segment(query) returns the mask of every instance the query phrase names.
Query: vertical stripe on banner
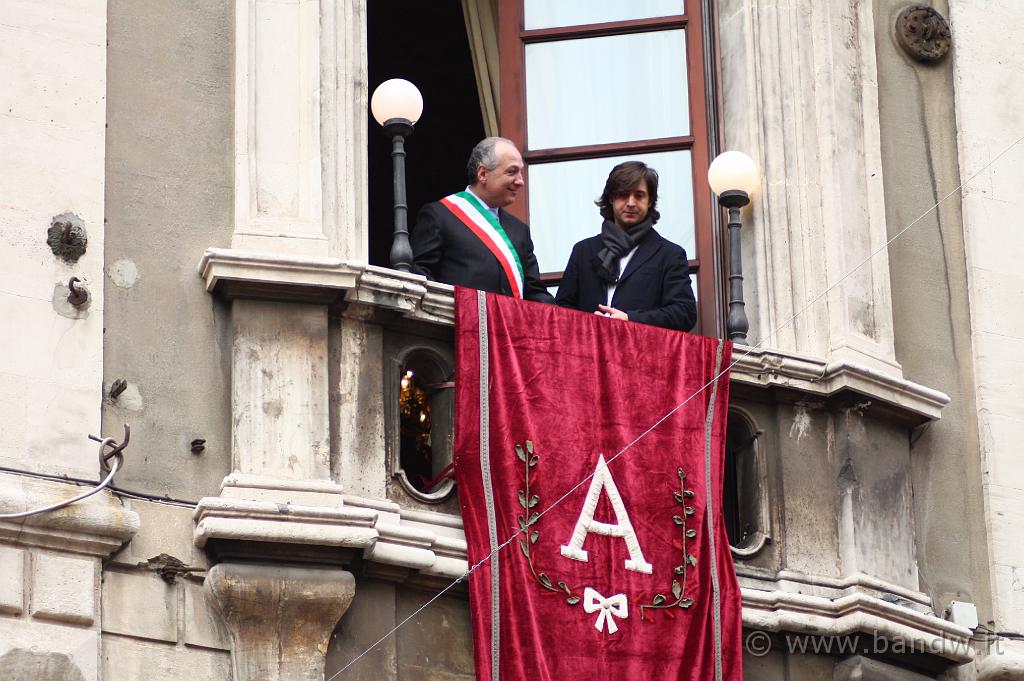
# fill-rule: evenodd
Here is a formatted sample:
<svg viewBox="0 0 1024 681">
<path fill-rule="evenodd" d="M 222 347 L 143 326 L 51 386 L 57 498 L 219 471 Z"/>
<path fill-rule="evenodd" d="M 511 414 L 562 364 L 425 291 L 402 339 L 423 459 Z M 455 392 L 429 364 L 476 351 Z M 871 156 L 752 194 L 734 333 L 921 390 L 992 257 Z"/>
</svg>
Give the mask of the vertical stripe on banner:
<svg viewBox="0 0 1024 681">
<path fill-rule="evenodd" d="M 711 577 L 713 593 L 713 633 L 715 672 L 714 681 L 723 681 L 721 617 L 721 599 L 716 550 L 716 541 L 714 525 L 715 510 L 712 478 L 711 456 L 714 414 L 723 354 L 724 341 L 719 340 L 718 344 L 711 396 L 707 413 L 705 431 L 705 477 L 707 529 L 710 540 L 711 568 Z"/>
<path fill-rule="evenodd" d="M 479 338 L 480 441 L 480 459 L 490 546 L 491 606 L 491 681 L 499 681 L 500 669 L 500 583 L 499 556 L 494 499 L 489 452 L 489 356 L 488 327 L 486 296 L 484 291 L 477 291 Z"/>
</svg>

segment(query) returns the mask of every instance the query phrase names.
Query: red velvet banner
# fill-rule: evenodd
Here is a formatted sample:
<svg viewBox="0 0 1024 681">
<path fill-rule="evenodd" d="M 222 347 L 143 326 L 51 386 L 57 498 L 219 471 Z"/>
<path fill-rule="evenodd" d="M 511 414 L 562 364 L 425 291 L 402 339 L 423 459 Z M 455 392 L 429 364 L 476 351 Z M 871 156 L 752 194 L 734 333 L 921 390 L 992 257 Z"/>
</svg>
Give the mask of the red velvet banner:
<svg viewBox="0 0 1024 681">
<path fill-rule="evenodd" d="M 477 676 L 482 681 L 566 681 L 600 679 L 742 680 L 740 597 L 721 511 L 721 499 L 729 374 L 716 375 L 730 365 L 731 343 L 461 288 L 456 291 L 456 473 L 471 566 L 489 557 L 469 578 Z"/>
</svg>

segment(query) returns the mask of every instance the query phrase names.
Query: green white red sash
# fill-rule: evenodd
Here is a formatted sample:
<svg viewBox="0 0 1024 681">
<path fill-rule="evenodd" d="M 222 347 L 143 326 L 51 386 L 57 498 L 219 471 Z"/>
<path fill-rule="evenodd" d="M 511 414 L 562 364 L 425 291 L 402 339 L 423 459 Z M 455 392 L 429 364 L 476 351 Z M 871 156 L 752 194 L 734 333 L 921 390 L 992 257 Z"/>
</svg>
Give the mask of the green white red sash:
<svg viewBox="0 0 1024 681">
<path fill-rule="evenodd" d="M 482 241 L 499 262 L 511 286 L 513 298 L 522 298 L 524 287 L 524 271 L 518 255 L 511 241 L 494 215 L 470 191 L 462 191 L 441 199 L 442 203 Z"/>
</svg>

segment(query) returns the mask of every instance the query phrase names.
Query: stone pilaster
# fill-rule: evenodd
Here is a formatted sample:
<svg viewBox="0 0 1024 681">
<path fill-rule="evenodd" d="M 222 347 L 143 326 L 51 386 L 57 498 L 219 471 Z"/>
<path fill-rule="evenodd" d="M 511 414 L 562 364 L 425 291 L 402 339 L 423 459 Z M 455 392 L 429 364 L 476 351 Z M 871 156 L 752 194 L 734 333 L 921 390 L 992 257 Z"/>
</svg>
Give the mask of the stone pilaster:
<svg viewBox="0 0 1024 681">
<path fill-rule="evenodd" d="M 211 568 L 206 582 L 230 631 L 233 681 L 323 681 L 325 660 L 329 639 L 336 625 L 351 603 L 355 590 L 354 578 L 350 573 L 337 569 L 251 564 L 222 563 Z"/>
<path fill-rule="evenodd" d="M 331 477 L 329 413 L 327 307 L 320 305 L 237 299 L 232 302 L 233 343 L 232 360 L 232 472 L 223 480 L 220 497 L 202 499 L 195 513 L 197 546 L 205 546 L 211 538 L 261 542 L 363 547 L 371 544 L 376 535 L 373 511 L 343 509 L 342 487 Z"/>
<path fill-rule="evenodd" d="M 366 0 L 330 1 L 321 2 L 321 51 L 322 89 L 321 128 L 324 163 L 323 179 L 324 229 L 330 243 L 330 254 L 336 257 L 365 264 L 368 259 L 367 148 L 369 96 L 366 38 Z"/>
<path fill-rule="evenodd" d="M 329 251 L 323 228 L 323 212 L 320 91 L 320 0 L 280 2 L 273 0 L 235 0 L 235 18 L 234 231 L 232 249 L 323 256 Z"/>
<path fill-rule="evenodd" d="M 238 299 L 233 303 L 232 412 L 233 423 L 232 458 L 234 470 L 246 474 L 293 480 L 328 480 L 330 476 L 328 427 L 327 310 L 322 306 Z"/>
<path fill-rule="evenodd" d="M 744 269 L 754 281 L 747 308 L 751 316 L 751 339 L 759 340 L 774 329 L 779 331 L 764 345 L 824 358 L 834 365 L 854 365 L 896 376 L 903 374 L 895 359 L 880 146 L 872 4 L 763 0 L 723 0 L 720 6 L 725 147 L 748 152 L 763 170 L 763 182 L 744 218 Z M 811 302 L 833 285 L 831 292 L 822 300 Z"/>
</svg>

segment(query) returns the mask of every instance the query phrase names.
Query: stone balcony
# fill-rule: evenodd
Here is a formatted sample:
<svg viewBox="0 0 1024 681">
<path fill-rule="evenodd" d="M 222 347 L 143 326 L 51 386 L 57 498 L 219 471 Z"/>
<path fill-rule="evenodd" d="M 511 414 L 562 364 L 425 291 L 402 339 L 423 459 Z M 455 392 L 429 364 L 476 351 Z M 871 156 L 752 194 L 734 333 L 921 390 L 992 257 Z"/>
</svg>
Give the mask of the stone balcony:
<svg viewBox="0 0 1024 681">
<path fill-rule="evenodd" d="M 333 564 L 366 576 L 439 588 L 462 576 L 467 568 L 465 539 L 454 498 L 424 499 L 396 484 L 397 470 L 387 411 L 388 382 L 399 378 L 395 359 L 408 345 L 426 345 L 450 356 L 454 312 L 452 287 L 411 274 L 329 258 L 208 249 L 198 267 L 208 292 L 233 301 L 233 473 L 224 480 L 220 496 L 202 499 L 194 513 L 194 540 L 215 562 L 257 558 Z M 850 637 L 865 634 L 905 642 L 917 667 L 938 669 L 972 660 L 971 631 L 942 619 L 919 587 L 915 552 L 908 442 L 915 429 L 939 417 L 948 396 L 875 367 L 808 356 L 771 348 L 738 346 L 733 356 L 731 416 L 738 422 L 736 438 L 750 437 L 735 453 L 749 497 L 738 504 L 743 531 L 734 548 L 742 588 L 744 625 L 756 630 Z M 309 405 L 301 414 L 278 407 L 282 402 Z M 304 386 L 270 377 L 309 376 Z"/>
</svg>

